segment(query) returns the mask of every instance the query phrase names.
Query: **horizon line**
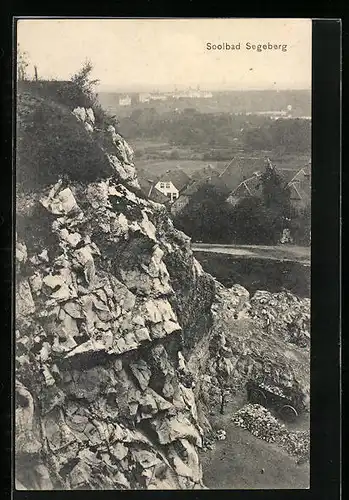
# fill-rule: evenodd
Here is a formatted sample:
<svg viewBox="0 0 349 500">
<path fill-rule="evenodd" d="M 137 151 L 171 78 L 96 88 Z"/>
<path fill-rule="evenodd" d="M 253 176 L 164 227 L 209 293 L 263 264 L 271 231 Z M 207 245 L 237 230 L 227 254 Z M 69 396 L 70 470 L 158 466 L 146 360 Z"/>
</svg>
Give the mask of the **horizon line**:
<svg viewBox="0 0 349 500">
<path fill-rule="evenodd" d="M 144 84 L 137 87 L 124 87 L 122 86 L 118 87 L 114 87 L 111 85 L 101 85 L 97 91 L 98 92 L 105 92 L 110 91 L 118 93 L 123 93 L 127 92 L 131 93 L 144 92 L 161 92 L 165 93 L 182 92 L 186 90 L 201 91 L 205 92 L 209 91 L 213 92 L 230 91 L 276 91 L 310 91 L 313 89 L 307 86 L 297 87 L 251 87 L 248 88 L 244 87 L 227 88 L 227 87 L 205 87 L 197 89 L 197 87 L 189 85 L 188 87 L 184 87 L 179 89 L 168 89 L 164 90 L 163 87 L 159 86 L 158 87 L 154 86 L 151 87 Z M 148 90 L 144 90 L 146 86 Z M 167 87 L 166 83 L 163 85 Z"/>
</svg>

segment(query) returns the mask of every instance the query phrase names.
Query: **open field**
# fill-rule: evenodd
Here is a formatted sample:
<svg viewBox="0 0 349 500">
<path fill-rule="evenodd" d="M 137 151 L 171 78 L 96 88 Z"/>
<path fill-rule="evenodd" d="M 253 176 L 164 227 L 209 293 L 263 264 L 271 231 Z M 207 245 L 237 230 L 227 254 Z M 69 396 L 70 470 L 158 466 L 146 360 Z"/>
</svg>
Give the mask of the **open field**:
<svg viewBox="0 0 349 500">
<path fill-rule="evenodd" d="M 213 162 L 198 160 L 161 160 L 157 161 L 152 159 L 146 160 L 139 159 L 136 163 L 136 168 L 140 170 L 144 169 L 155 176 L 160 175 L 164 173 L 168 170 L 172 170 L 179 167 L 185 172 L 189 175 L 201 169 L 207 167 L 210 163 L 213 167 L 222 168 L 227 162 L 219 161 Z"/>
</svg>

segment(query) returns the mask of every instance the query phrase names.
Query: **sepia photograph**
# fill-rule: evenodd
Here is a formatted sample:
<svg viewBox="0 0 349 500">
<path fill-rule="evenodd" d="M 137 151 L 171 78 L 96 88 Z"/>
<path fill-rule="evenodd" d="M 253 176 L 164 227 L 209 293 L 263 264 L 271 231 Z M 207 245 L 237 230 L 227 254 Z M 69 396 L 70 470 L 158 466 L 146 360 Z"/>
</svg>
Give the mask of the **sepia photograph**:
<svg viewBox="0 0 349 500">
<path fill-rule="evenodd" d="M 312 139 L 312 19 L 264 18 L 22 18 L 15 19 L 15 215 L 15 274 L 14 449 L 16 490 L 241 490 L 310 489 L 311 217 Z"/>
</svg>

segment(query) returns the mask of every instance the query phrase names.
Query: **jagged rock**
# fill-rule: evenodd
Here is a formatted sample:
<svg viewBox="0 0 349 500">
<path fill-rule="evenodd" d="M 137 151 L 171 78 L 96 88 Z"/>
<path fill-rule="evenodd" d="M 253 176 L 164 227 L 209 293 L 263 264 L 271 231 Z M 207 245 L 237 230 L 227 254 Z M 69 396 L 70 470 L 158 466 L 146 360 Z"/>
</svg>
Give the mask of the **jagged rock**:
<svg viewBox="0 0 349 500">
<path fill-rule="evenodd" d="M 127 287 L 114 277 L 112 276 L 110 280 L 111 285 L 113 292 L 115 300 L 125 311 L 129 311 L 133 309 L 135 305 L 136 299 L 135 295 L 129 291 Z"/>
<path fill-rule="evenodd" d="M 86 122 L 84 125 L 86 131 L 90 133 L 92 133 L 94 129 L 93 130 L 93 126 L 89 123 Z"/>
<path fill-rule="evenodd" d="M 30 454 L 28 455 L 37 454 L 43 448 L 40 440 L 40 433 L 36 426 L 34 418 L 34 401 L 32 396 L 26 387 L 18 381 L 16 381 L 16 410 L 15 414 L 16 428 L 16 453 L 19 454 Z"/>
<path fill-rule="evenodd" d="M 75 251 L 74 256 L 76 260 L 84 269 L 84 273 L 86 281 L 90 284 L 94 281 L 95 277 L 95 268 L 94 259 L 90 247 L 86 246 Z"/>
<path fill-rule="evenodd" d="M 109 195 L 109 187 L 107 182 L 102 181 L 98 183 L 92 183 L 88 185 L 86 193 L 86 197 L 89 202 L 93 208 L 105 207 L 110 205 L 108 197 Z"/>
<path fill-rule="evenodd" d="M 202 447 L 202 439 L 198 431 L 188 419 L 182 415 L 177 415 L 170 418 L 156 418 L 151 421 L 151 426 L 156 433 L 160 444 L 168 444 L 180 438 L 186 438 L 194 443 L 198 447 Z"/>
<path fill-rule="evenodd" d="M 42 369 L 42 374 L 43 374 L 46 386 L 50 387 L 51 386 L 55 384 L 55 380 L 51 373 L 46 365 L 44 365 Z"/>
<path fill-rule="evenodd" d="M 133 324 L 140 326 L 145 326 L 144 318 L 143 317 L 139 315 L 134 315 L 136 316 L 133 316 L 132 320 Z"/>
<path fill-rule="evenodd" d="M 147 469 L 156 465 L 160 464 L 162 461 L 157 457 L 155 453 L 145 450 L 132 450 L 132 455 L 135 461 L 139 463 L 140 464 L 142 468 Z"/>
<path fill-rule="evenodd" d="M 83 317 L 82 313 L 81 306 L 79 303 L 71 301 L 67 301 L 63 306 L 64 309 L 72 318 L 79 319 Z"/>
<path fill-rule="evenodd" d="M 121 135 L 116 133 L 114 126 L 109 126 L 107 129 L 111 136 L 111 139 L 115 147 L 117 156 L 120 161 L 125 164 L 132 164 L 133 158 L 133 151 L 127 143 L 121 136 Z"/>
<path fill-rule="evenodd" d="M 167 300 L 161 299 L 154 299 L 146 301 L 143 305 L 141 309 L 142 313 L 147 321 L 154 324 L 159 323 L 163 321 L 172 321 L 177 324 L 177 319 L 175 314 L 170 304 Z M 180 329 L 179 324 L 177 329 Z"/>
<path fill-rule="evenodd" d="M 182 476 L 190 479 L 196 483 L 200 483 L 202 476 L 202 472 L 198 455 L 195 448 L 189 441 L 185 439 L 180 440 L 175 443 L 178 444 L 177 449 L 180 448 L 179 454 L 173 445 L 169 455 L 169 458 L 172 462 L 175 469 L 179 476 Z"/>
<path fill-rule="evenodd" d="M 45 388 L 40 394 L 40 399 L 41 401 L 43 414 L 47 414 L 54 408 L 63 404 L 65 399 L 65 393 L 55 385 L 50 386 L 52 387 Z"/>
<path fill-rule="evenodd" d="M 70 188 L 65 188 L 57 194 L 55 192 L 52 196 L 51 192 L 48 197 L 41 200 L 42 205 L 54 215 L 67 215 L 73 211 L 75 212 L 79 210 L 79 208 L 77 204 L 74 196 Z"/>
<path fill-rule="evenodd" d="M 60 238 L 66 241 L 70 246 L 74 248 L 75 247 L 79 244 L 82 238 L 80 234 L 76 232 L 74 233 L 69 233 L 69 231 L 65 228 L 63 228 L 60 232 L 59 234 Z"/>
<path fill-rule="evenodd" d="M 187 369 L 185 359 L 181 351 L 178 351 L 177 355 L 178 357 L 178 369 L 181 371 L 185 372 Z"/>
<path fill-rule="evenodd" d="M 169 321 L 164 321 L 163 326 L 163 328 L 166 333 L 166 334 L 170 334 L 174 332 L 174 331 L 178 331 L 182 329 L 181 328 L 179 324 L 175 321 L 171 321 L 171 320 Z"/>
<path fill-rule="evenodd" d="M 141 389 L 144 390 L 148 386 L 151 375 L 151 373 L 150 369 L 147 364 L 144 360 L 140 359 L 138 362 L 130 364 L 130 369 L 133 374 L 136 378 L 139 384 Z"/>
<path fill-rule="evenodd" d="M 195 397 L 193 392 L 192 389 L 186 387 L 181 384 L 179 384 L 182 399 L 189 410 L 194 420 L 197 421 L 198 419 Z"/>
<path fill-rule="evenodd" d="M 120 236 L 123 235 L 126 237 L 128 234 L 129 224 L 128 226 L 127 218 L 121 213 L 115 218 L 113 223 L 111 229 L 116 236 Z"/>
<path fill-rule="evenodd" d="M 122 460 L 128 455 L 128 449 L 124 444 L 120 442 L 116 442 L 110 446 L 110 450 L 112 454 L 116 459 L 121 461 Z"/>
<path fill-rule="evenodd" d="M 163 264 L 164 268 L 161 269 L 163 273 L 165 268 L 167 274 L 166 265 L 165 267 L 162 261 L 162 260 L 164 253 L 158 245 L 156 245 L 153 250 L 152 258 L 148 267 L 148 271 L 150 275 L 154 278 L 158 277 L 160 273 L 160 265 Z"/>
<path fill-rule="evenodd" d="M 136 176 L 136 172 L 134 167 L 130 165 L 123 163 L 125 157 L 127 157 L 126 153 L 122 146 L 117 147 L 118 153 L 117 155 L 108 155 L 109 161 L 114 171 L 117 175 L 121 181 L 125 181 L 134 180 Z"/>
<path fill-rule="evenodd" d="M 147 388 L 142 395 L 139 404 L 140 413 L 141 419 L 149 418 L 156 414 L 160 411 L 168 410 L 174 406 L 163 398 L 153 390 L 149 388 Z"/>
<path fill-rule="evenodd" d="M 40 292 L 42 288 L 43 282 L 41 273 L 38 271 L 36 271 L 33 275 L 28 278 L 29 283 L 31 288 L 31 291 L 36 294 L 40 293 Z"/>
<path fill-rule="evenodd" d="M 35 304 L 31 293 L 31 289 L 29 284 L 27 280 L 23 280 L 18 283 L 16 297 L 16 310 L 18 315 L 27 316 L 34 313 L 35 309 Z"/>
<path fill-rule="evenodd" d="M 86 120 L 88 120 L 93 124 L 95 124 L 95 118 L 94 113 L 92 108 L 87 108 L 86 110 L 85 108 L 86 114 Z"/>
<path fill-rule="evenodd" d="M 125 476 L 122 472 L 118 471 L 114 477 L 115 478 L 113 478 L 116 484 L 121 486 L 125 488 L 126 489 L 131 489 L 131 486 L 129 482 Z"/>
<path fill-rule="evenodd" d="M 26 262 L 27 258 L 27 249 L 25 244 L 17 241 L 16 244 L 16 259 L 20 262 Z"/>
<path fill-rule="evenodd" d="M 158 303 L 153 300 L 148 300 L 150 301 L 145 302 L 143 309 L 144 311 L 144 315 L 146 320 L 152 323 L 158 323 L 162 321 L 162 315 L 158 307 Z"/>
<path fill-rule="evenodd" d="M 141 342 L 145 341 L 149 341 L 151 340 L 149 332 L 150 331 L 146 328 L 140 328 L 135 331 L 135 335 L 138 341 Z"/>
<path fill-rule="evenodd" d="M 72 489 L 82 489 L 86 488 L 89 489 L 91 485 L 90 481 L 91 473 L 91 469 L 88 465 L 83 462 L 81 462 L 75 466 L 69 474 L 69 477 Z"/>
<path fill-rule="evenodd" d="M 121 276 L 124 284 L 130 289 L 136 292 L 144 295 L 148 295 L 151 293 L 153 286 L 153 282 L 151 278 L 146 274 L 140 272 L 136 270 L 121 270 Z"/>
<path fill-rule="evenodd" d="M 85 122 L 86 118 L 86 111 L 84 107 L 75 107 L 72 112 L 77 119 L 82 122 Z"/>
<path fill-rule="evenodd" d="M 72 357 L 83 355 L 87 357 L 87 356 L 91 356 L 96 353 L 102 351 L 102 352 L 107 350 L 106 346 L 104 343 L 91 339 L 81 344 L 72 350 L 67 354 L 66 354 L 65 358 L 74 358 Z"/>
<path fill-rule="evenodd" d="M 146 212 L 143 209 L 143 218 L 140 224 L 140 227 L 143 233 L 144 234 L 151 240 L 155 241 L 156 243 L 156 229 L 154 225 L 149 219 Z"/>
</svg>

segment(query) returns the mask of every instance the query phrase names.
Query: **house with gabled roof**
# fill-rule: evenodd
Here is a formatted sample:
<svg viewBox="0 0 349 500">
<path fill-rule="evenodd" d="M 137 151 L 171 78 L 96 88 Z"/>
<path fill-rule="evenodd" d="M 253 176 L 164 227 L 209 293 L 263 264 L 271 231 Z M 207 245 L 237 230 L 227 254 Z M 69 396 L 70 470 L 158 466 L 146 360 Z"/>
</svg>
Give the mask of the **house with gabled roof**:
<svg viewBox="0 0 349 500">
<path fill-rule="evenodd" d="M 169 170 L 164 174 L 160 176 L 155 183 L 155 189 L 157 190 L 170 199 L 171 204 L 172 203 L 179 198 L 180 193 L 187 185 L 190 180 L 189 176 L 182 170 L 178 166 L 177 169 Z"/>
<path fill-rule="evenodd" d="M 291 201 L 293 205 L 296 209 L 301 209 L 305 207 L 310 204 L 311 200 L 311 165 L 310 163 L 299 169 L 292 177 L 287 184 L 287 187 L 290 188 Z"/>
<path fill-rule="evenodd" d="M 285 188 L 290 188 L 290 196 L 292 205 L 298 210 L 310 204 L 311 196 L 311 169 L 310 164 L 306 165 L 298 170 L 277 168 L 267 159 L 266 164 L 266 168 L 276 168 L 277 171 L 283 179 Z M 247 178 L 242 180 L 230 193 L 227 199 L 228 202 L 235 205 L 242 199 L 248 197 L 258 197 L 262 195 L 261 180 L 262 172 L 257 170 L 252 175 Z"/>
<path fill-rule="evenodd" d="M 157 203 L 166 204 L 170 203 L 169 202 L 169 198 L 155 188 L 155 184 L 153 180 L 140 177 L 138 177 L 139 182 L 140 186 L 142 192 L 146 198 Z"/>
<path fill-rule="evenodd" d="M 256 171 L 253 175 L 243 180 L 232 190 L 227 199 L 227 202 L 235 206 L 241 199 L 248 197 L 261 196 L 261 180 L 262 172 Z"/>
</svg>

